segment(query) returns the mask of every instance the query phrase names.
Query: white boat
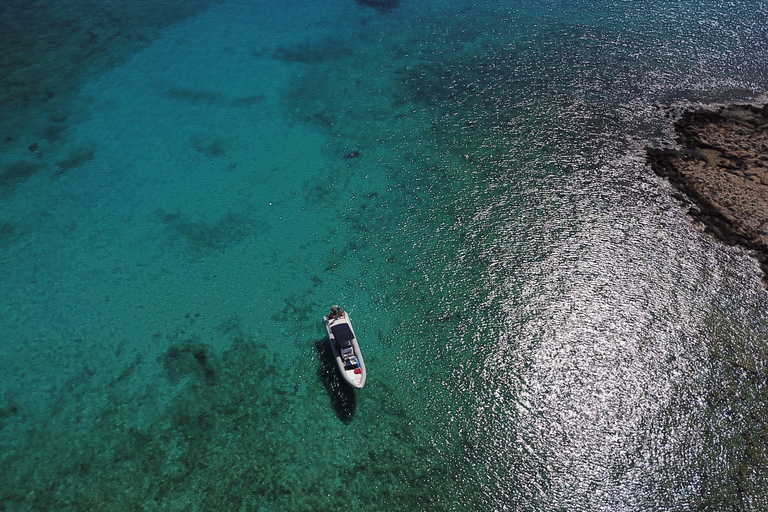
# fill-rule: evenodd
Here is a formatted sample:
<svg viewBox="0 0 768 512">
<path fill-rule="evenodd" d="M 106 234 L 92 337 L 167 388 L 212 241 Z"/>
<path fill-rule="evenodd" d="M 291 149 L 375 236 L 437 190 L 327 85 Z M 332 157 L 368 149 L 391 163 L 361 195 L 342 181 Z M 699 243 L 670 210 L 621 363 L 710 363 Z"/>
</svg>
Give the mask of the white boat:
<svg viewBox="0 0 768 512">
<path fill-rule="evenodd" d="M 363 358 L 348 314 L 336 305 L 331 310 L 331 314 L 323 317 L 331 348 L 337 365 L 343 378 L 354 388 L 362 389 L 365 383 L 367 374 Z"/>
</svg>

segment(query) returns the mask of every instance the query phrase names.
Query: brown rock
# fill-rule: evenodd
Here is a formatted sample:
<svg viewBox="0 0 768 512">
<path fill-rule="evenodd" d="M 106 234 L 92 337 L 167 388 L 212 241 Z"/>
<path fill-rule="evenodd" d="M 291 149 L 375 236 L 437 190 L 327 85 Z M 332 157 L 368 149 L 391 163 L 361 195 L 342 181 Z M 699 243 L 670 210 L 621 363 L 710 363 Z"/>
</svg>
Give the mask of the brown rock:
<svg viewBox="0 0 768 512">
<path fill-rule="evenodd" d="M 702 109 L 685 112 L 675 125 L 681 150 L 648 148 L 647 161 L 657 175 L 667 178 L 679 190 L 685 193 L 698 209 L 696 217 L 707 226 L 707 230 L 727 244 L 737 244 L 754 251 L 764 272 L 764 284 L 768 287 L 768 235 L 765 228 L 768 223 L 768 176 L 766 172 L 766 153 L 764 148 L 768 148 L 768 104 L 762 107 L 747 105 L 735 105 L 713 109 Z"/>
</svg>

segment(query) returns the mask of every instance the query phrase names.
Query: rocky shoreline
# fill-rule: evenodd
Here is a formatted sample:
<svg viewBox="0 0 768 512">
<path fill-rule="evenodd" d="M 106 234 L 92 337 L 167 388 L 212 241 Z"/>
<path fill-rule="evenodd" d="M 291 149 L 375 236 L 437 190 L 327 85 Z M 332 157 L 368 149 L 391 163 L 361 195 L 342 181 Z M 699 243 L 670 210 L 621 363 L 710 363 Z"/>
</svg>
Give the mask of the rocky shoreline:
<svg viewBox="0 0 768 512">
<path fill-rule="evenodd" d="M 755 253 L 763 271 L 763 283 L 768 288 L 768 104 L 761 107 L 750 105 L 734 105 L 686 111 L 674 124 L 680 149 L 668 149 L 648 148 L 647 161 L 656 174 L 667 179 L 693 203 L 689 213 L 703 223 L 708 231 L 726 244 L 741 246 Z"/>
</svg>

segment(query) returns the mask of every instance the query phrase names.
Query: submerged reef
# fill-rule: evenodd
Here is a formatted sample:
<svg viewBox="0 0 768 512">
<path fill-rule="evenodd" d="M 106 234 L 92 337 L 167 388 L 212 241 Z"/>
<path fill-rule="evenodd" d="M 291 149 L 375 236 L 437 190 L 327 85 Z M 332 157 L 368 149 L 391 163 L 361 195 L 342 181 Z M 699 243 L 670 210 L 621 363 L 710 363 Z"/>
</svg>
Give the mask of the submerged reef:
<svg viewBox="0 0 768 512">
<path fill-rule="evenodd" d="M 96 2 L 89 0 L 74 0 L 55 7 L 45 0 L 4 0 L 0 6 L 0 72 L 0 101 L 4 114 L 0 119 L 0 142 L 15 142 L 25 126 L 49 115 L 53 123 L 47 136 L 51 139 L 59 138 L 66 127 L 58 112 L 79 89 L 83 83 L 131 57 L 138 50 L 145 47 L 160 35 L 163 29 L 205 10 L 218 0 L 170 0 L 160 3 L 149 0 L 118 0 L 107 2 Z"/>
<path fill-rule="evenodd" d="M 761 107 L 750 105 L 721 106 L 713 109 L 699 109 L 686 111 L 674 124 L 678 137 L 679 149 L 665 149 L 651 148 L 647 150 L 647 161 L 656 174 L 667 179 L 693 203 L 689 213 L 702 222 L 715 237 L 729 245 L 738 245 L 754 252 L 764 273 L 763 283 L 768 288 L 768 104 Z"/>
</svg>

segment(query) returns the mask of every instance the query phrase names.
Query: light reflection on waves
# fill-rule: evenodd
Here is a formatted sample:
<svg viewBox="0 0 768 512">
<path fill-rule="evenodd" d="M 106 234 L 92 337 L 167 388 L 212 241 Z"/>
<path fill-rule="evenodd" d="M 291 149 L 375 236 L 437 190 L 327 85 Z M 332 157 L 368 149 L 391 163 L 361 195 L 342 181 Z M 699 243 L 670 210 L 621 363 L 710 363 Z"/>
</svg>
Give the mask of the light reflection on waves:
<svg viewBox="0 0 768 512">
<path fill-rule="evenodd" d="M 524 282 L 507 282 L 510 291 L 519 287 L 521 296 L 505 309 L 507 331 L 499 340 L 500 351 L 490 355 L 485 376 L 494 406 L 477 420 L 489 431 L 501 433 L 493 442 L 504 463 L 496 466 L 496 491 L 509 492 L 509 474 L 515 474 L 520 483 L 513 492 L 524 492 L 525 496 L 505 496 L 498 504 L 521 501 L 536 509 L 543 504 L 574 510 L 644 510 L 656 500 L 681 506 L 695 497 L 695 475 L 685 475 L 685 484 L 670 481 L 689 461 L 701 457 L 702 443 L 694 442 L 697 435 L 687 423 L 696 419 L 682 415 L 664 430 L 655 430 L 681 387 L 691 394 L 704 385 L 706 350 L 695 330 L 703 323 L 708 307 L 693 292 L 702 269 L 686 267 L 693 260 L 677 242 L 658 230 L 659 221 L 634 212 L 622 218 L 613 213 L 597 213 L 580 220 L 580 226 L 563 239 L 546 241 L 556 246 L 544 261 L 531 263 Z M 572 220 L 565 218 L 551 221 L 548 232 L 567 233 Z"/>
<path fill-rule="evenodd" d="M 641 147 L 634 161 L 615 162 L 635 137 L 652 146 L 673 138 L 669 123 L 660 124 L 648 105 L 697 92 L 702 100 L 711 101 L 728 87 L 751 88 L 764 81 L 764 67 L 743 68 L 743 62 L 762 62 L 765 37 L 747 45 L 735 44 L 753 16 L 716 10 L 717 18 L 733 18 L 732 26 L 743 25 L 732 36 L 702 29 L 698 21 L 709 18 L 710 3 L 681 11 L 677 5 L 654 2 L 641 5 L 611 2 L 607 24 L 563 18 L 561 28 L 549 33 L 546 24 L 526 23 L 524 8 L 498 28 L 496 11 L 487 18 L 491 30 L 478 30 L 477 34 L 510 34 L 508 46 L 450 59 L 444 54 L 410 78 L 418 92 L 432 90 L 430 109 L 442 102 L 452 104 L 444 120 L 463 115 L 462 134 L 445 146 L 465 145 L 475 167 L 477 193 L 466 203 L 478 206 L 464 230 L 462 268 L 486 268 L 487 295 L 473 290 L 467 298 L 477 300 L 468 342 L 460 334 L 446 352 L 451 362 L 471 351 L 472 359 L 456 366 L 446 387 L 470 401 L 475 418 L 464 423 L 459 412 L 448 444 L 461 445 L 467 482 L 481 486 L 490 509 L 526 511 L 663 511 L 696 509 L 703 488 L 737 503 L 718 483 L 733 485 L 729 471 L 740 466 L 732 455 L 740 448 L 728 438 L 741 436 L 727 425 L 730 404 L 716 408 L 707 403 L 710 386 L 721 383 L 707 351 L 716 343 L 706 324 L 726 315 L 711 305 L 750 279 L 723 277 L 728 267 L 691 227 L 682 209 L 644 166 Z M 739 394 L 725 383 L 721 404 Z M 750 315 L 744 314 L 727 323 L 738 324 Z M 765 302 L 749 299 L 749 309 Z M 435 124 L 451 133 L 448 122 Z M 740 70 L 736 75 L 712 69 Z M 728 293 L 718 290 L 728 280 Z M 613 169 L 595 169 L 605 162 Z"/>
</svg>

